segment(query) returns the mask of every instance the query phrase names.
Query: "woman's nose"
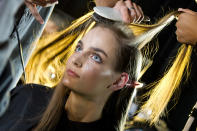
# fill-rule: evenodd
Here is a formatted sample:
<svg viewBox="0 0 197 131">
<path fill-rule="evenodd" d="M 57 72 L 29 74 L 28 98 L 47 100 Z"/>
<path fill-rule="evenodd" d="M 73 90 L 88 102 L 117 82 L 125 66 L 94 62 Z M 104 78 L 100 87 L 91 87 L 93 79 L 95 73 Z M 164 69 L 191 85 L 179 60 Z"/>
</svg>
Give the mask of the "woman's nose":
<svg viewBox="0 0 197 131">
<path fill-rule="evenodd" d="M 80 56 L 75 56 L 75 57 L 72 62 L 74 65 L 74 66 L 81 67 L 82 67 L 82 58 L 81 60 Z"/>
</svg>

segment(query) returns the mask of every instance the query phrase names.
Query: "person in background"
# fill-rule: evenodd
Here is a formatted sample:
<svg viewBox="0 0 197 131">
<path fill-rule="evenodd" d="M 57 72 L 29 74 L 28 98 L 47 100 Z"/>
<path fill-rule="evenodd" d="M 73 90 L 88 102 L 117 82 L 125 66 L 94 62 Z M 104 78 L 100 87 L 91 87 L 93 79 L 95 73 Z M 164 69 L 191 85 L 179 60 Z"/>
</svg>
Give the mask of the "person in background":
<svg viewBox="0 0 197 131">
<path fill-rule="evenodd" d="M 9 93 L 11 89 L 15 86 L 19 79 L 23 71 L 23 67 L 27 62 L 29 55 L 32 50 L 30 48 L 33 42 L 37 40 L 40 37 L 44 27 L 55 5 L 50 6 L 52 7 L 43 8 L 41 7 L 49 6 L 53 4 L 57 3 L 57 1 L 51 0 L 47 1 L 33 0 L 17 0 L 19 1 L 12 0 L 6 1 L 8 0 L 0 0 L 0 18 L 1 16 L 0 23 L 0 59 L 1 63 L 0 68 L 0 117 L 4 113 L 9 103 L 9 97 L 10 97 Z M 23 52 L 20 56 L 21 48 L 23 49 Z M 22 4 L 26 4 L 27 8 Z M 35 5 L 41 5 L 38 7 Z M 19 49 L 19 43 L 21 47 Z M 21 59 L 23 61 L 21 64 Z"/>
</svg>

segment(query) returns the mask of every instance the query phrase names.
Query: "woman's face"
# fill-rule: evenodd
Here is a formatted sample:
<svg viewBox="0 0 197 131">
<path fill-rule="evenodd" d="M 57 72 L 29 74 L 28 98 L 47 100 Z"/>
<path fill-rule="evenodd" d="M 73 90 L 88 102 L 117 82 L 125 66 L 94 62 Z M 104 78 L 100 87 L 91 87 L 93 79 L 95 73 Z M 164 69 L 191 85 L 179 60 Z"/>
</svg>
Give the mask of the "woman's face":
<svg viewBox="0 0 197 131">
<path fill-rule="evenodd" d="M 75 51 L 68 60 L 66 64 L 66 68 L 63 79 L 62 80 L 63 85 L 66 86 L 75 92 L 85 96 L 100 96 L 110 92 L 111 91 L 109 87 L 113 84 L 120 75 L 120 74 L 114 71 L 114 68 L 116 64 L 116 54 L 118 46 L 116 40 L 112 31 L 106 28 L 102 27 L 95 27 L 86 34 L 78 43 L 76 47 Z"/>
</svg>

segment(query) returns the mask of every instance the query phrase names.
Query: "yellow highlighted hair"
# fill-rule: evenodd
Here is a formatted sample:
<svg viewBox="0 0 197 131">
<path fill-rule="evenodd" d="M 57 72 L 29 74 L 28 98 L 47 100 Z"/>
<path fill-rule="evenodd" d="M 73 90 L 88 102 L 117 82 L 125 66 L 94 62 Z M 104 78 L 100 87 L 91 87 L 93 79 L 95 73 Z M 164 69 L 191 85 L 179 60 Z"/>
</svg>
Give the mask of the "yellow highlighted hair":
<svg viewBox="0 0 197 131">
<path fill-rule="evenodd" d="M 141 108 L 139 112 L 141 112 L 146 118 L 147 119 L 139 118 L 137 115 L 134 119 L 134 121 L 149 121 L 150 123 L 150 125 L 155 124 L 158 122 L 159 118 L 165 115 L 165 110 L 167 106 L 167 105 L 174 93 L 177 89 L 179 86 L 184 74 L 185 73 L 189 74 L 189 66 L 190 58 L 192 51 L 192 47 L 187 45 L 182 45 L 180 48 L 178 53 L 171 67 L 167 70 L 162 78 L 158 81 L 149 85 L 149 88 L 153 88 L 146 94 L 145 93 L 145 97 L 148 97 L 148 99 Z"/>
<path fill-rule="evenodd" d="M 64 30 L 60 32 L 52 34 L 48 36 L 44 37 L 39 41 L 35 50 L 32 55 L 28 64 L 26 68 L 26 75 L 27 83 L 35 83 L 45 85 L 50 87 L 54 87 L 60 80 L 64 72 L 65 64 L 67 59 L 72 53 L 75 46 L 79 39 L 81 39 L 85 33 L 86 33 L 94 26 L 96 22 L 92 18 L 93 11 L 73 22 L 71 26 Z M 172 65 L 169 69 L 165 74 L 162 79 L 155 83 L 151 85 L 152 89 L 146 96 L 149 98 L 144 104 L 141 108 L 139 112 L 144 113 L 149 112 L 148 116 L 145 120 L 149 121 L 151 125 L 152 124 L 157 123 L 159 119 L 164 113 L 167 104 L 179 85 L 184 73 L 184 70 L 188 68 L 189 60 L 192 50 L 191 46 L 182 45 L 180 50 L 175 60 Z M 136 36 L 132 42 L 134 44 L 140 49 L 144 58 L 143 62 L 144 66 L 140 76 L 140 78 L 152 63 L 152 59 L 158 47 L 153 44 L 148 44 L 159 32 L 174 20 L 176 16 L 180 12 L 172 12 L 164 17 L 157 23 L 152 25 L 130 24 L 128 25 L 134 34 Z M 124 119 L 120 124 L 120 130 L 124 130 L 122 127 L 126 124 Z M 135 117 L 133 121 L 139 121 L 139 117 Z M 129 109 L 131 103 L 129 103 L 127 108 Z M 128 109 L 125 113 L 126 117 L 128 113 Z"/>
</svg>

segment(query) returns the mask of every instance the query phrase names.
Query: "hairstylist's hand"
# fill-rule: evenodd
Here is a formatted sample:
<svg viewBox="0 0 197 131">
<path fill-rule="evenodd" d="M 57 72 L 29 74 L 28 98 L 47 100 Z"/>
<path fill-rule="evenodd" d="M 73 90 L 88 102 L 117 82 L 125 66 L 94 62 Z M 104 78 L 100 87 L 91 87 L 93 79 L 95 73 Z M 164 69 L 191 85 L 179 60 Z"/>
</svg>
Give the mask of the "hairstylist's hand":
<svg viewBox="0 0 197 131">
<path fill-rule="evenodd" d="M 197 42 L 197 12 L 191 11 L 193 10 L 185 9 L 181 9 L 181 8 L 178 10 L 184 12 L 179 15 L 177 23 L 176 22 L 177 32 L 176 30 L 177 39 L 179 42 L 187 44 L 191 44 L 191 45 L 195 46 Z"/>
<path fill-rule="evenodd" d="M 115 5 L 113 8 L 116 9 L 121 13 L 123 21 L 126 23 L 131 23 L 131 22 L 135 23 L 139 23 L 144 19 L 144 15 L 142 10 L 141 7 L 134 3 L 130 0 L 122 1 L 124 0 L 119 0 Z"/>
<path fill-rule="evenodd" d="M 40 24 L 44 24 L 44 21 L 40 15 L 36 7 L 36 5 L 39 5 L 45 7 L 51 6 L 51 5 L 59 3 L 58 2 L 58 0 L 25 0 L 25 3 L 26 5 L 30 10 L 32 14 L 35 18 Z"/>
</svg>

